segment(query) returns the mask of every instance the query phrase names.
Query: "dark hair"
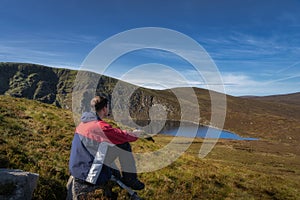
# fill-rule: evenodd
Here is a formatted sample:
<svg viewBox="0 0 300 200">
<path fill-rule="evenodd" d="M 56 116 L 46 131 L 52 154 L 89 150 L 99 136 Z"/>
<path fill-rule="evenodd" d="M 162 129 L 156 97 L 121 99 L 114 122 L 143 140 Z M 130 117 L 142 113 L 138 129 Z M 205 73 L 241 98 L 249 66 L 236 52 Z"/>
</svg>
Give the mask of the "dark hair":
<svg viewBox="0 0 300 200">
<path fill-rule="evenodd" d="M 100 111 L 100 110 L 108 105 L 108 99 L 104 98 L 106 97 L 99 96 L 95 96 L 91 101 L 91 107 L 95 109 L 96 112 Z"/>
</svg>

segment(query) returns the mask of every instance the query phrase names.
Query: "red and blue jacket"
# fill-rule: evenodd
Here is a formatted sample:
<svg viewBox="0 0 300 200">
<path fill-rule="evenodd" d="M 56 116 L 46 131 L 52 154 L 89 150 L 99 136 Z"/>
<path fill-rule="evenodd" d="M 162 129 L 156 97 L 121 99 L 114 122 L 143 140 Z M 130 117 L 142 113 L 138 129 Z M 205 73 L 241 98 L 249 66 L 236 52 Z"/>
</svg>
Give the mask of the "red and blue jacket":
<svg viewBox="0 0 300 200">
<path fill-rule="evenodd" d="M 91 112 L 84 112 L 81 118 L 81 122 L 76 128 L 75 134 L 72 143 L 70 158 L 69 163 L 69 168 L 71 175 L 77 178 L 93 184 L 105 184 L 109 180 L 111 176 L 111 172 L 109 167 L 103 164 L 109 146 L 113 146 L 117 144 L 122 144 L 126 142 L 130 142 L 134 141 L 138 139 L 136 136 L 132 135 L 126 131 L 116 128 L 114 128 L 106 122 L 100 119 L 95 113 Z"/>
</svg>

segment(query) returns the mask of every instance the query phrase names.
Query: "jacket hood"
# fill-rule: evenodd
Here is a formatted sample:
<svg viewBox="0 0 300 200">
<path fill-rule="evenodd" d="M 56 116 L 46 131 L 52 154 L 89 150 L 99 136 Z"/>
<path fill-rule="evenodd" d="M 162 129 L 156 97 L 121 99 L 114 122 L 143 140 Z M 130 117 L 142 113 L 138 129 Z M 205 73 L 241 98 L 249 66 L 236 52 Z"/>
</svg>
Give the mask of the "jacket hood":
<svg viewBox="0 0 300 200">
<path fill-rule="evenodd" d="M 81 122 L 87 123 L 85 122 L 95 121 L 99 120 L 98 115 L 97 117 L 96 113 L 92 112 L 84 112 L 81 117 Z"/>
</svg>

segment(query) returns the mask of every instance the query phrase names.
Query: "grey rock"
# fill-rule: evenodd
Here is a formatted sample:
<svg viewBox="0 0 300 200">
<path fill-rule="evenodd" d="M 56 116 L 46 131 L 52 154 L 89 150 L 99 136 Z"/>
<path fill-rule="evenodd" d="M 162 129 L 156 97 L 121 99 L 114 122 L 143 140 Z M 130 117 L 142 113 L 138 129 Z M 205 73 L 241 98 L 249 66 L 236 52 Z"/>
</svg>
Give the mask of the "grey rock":
<svg viewBox="0 0 300 200">
<path fill-rule="evenodd" d="M 35 173 L 25 172 L 21 170 L 11 169 L 0 169 L 0 199 L 5 200 L 30 200 L 32 197 L 33 192 L 36 187 L 37 187 L 37 183 L 39 175 Z"/>
</svg>

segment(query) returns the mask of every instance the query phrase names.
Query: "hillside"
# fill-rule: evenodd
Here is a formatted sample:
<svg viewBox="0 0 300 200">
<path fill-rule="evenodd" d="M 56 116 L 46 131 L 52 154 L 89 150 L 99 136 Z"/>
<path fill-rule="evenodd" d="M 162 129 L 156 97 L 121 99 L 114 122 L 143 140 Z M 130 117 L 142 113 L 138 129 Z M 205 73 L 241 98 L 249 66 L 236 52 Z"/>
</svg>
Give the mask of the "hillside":
<svg viewBox="0 0 300 200">
<path fill-rule="evenodd" d="M 45 103 L 53 104 L 57 106 L 66 108 L 70 108 L 71 102 L 70 103 L 71 97 L 70 95 L 72 91 L 73 82 L 76 76 L 76 71 L 69 70 L 65 69 L 60 69 L 52 68 L 44 66 L 32 64 L 18 63 L 0 63 L 0 79 L 1 83 L 0 88 L 0 94 L 5 94 L 16 97 L 25 97 L 25 98 L 38 100 Z"/>
<path fill-rule="evenodd" d="M 130 89 L 136 86 L 108 77 L 89 72 L 80 72 L 81 78 L 74 83 L 78 71 L 52 68 L 33 64 L 15 63 L 0 63 L 0 79 L 2 84 L 0 86 L 0 94 L 4 94 L 16 97 L 24 97 L 55 105 L 59 107 L 70 109 L 72 106 L 72 96 L 73 86 L 79 91 L 83 91 L 81 95 L 91 96 L 94 94 L 89 92 L 90 88 L 97 84 L 96 94 L 102 94 L 110 98 L 117 83 L 121 83 L 125 86 L 119 92 L 125 97 L 130 95 Z M 284 96 L 253 98 L 242 98 L 226 95 L 227 99 L 227 107 L 225 124 L 223 128 L 246 137 L 255 137 L 295 145 L 300 142 L 300 108 L 297 104 L 298 94 Z M 171 90 L 154 90 L 143 88 L 139 88 L 131 95 L 129 108 L 131 117 L 138 119 L 149 119 L 149 114 L 150 110 L 153 105 L 162 105 L 167 111 L 167 118 L 170 120 L 179 120 L 182 112 L 179 102 L 173 91 L 178 92 L 187 106 L 185 112 L 190 112 L 197 107 L 189 101 L 190 93 L 187 88 L 178 88 Z M 203 124 L 210 124 L 211 114 L 211 110 L 210 93 L 206 90 L 198 88 L 193 88 L 197 96 L 200 110 L 200 122 Z M 73 110 L 73 112 L 81 113 L 85 107 L 80 110 Z M 120 113 L 122 113 L 122 102 L 119 102 L 120 108 Z M 297 102 L 287 104 L 287 98 L 289 102 Z M 84 102 L 78 102 L 79 106 Z M 78 97 L 73 100 L 78 100 Z"/>
<path fill-rule="evenodd" d="M 264 101 L 257 100 L 232 97 L 229 96 L 227 99 L 227 114 L 226 119 L 225 128 L 233 131 L 242 135 L 257 137 L 267 140 L 272 140 L 280 142 L 285 143 L 297 145 L 300 140 L 300 107 L 293 105 L 288 105 L 284 103 Z"/>
<path fill-rule="evenodd" d="M 196 139 L 186 152 L 176 161 L 167 167 L 154 172 L 144 173 L 139 175 L 146 185 L 145 189 L 138 194 L 145 199 L 300 199 L 300 194 L 300 152 L 293 150 L 291 146 L 287 146 L 273 141 L 234 141 L 220 140 L 211 153 L 204 159 L 198 158 L 199 149 L 202 143 L 202 139 Z M 71 111 L 37 101 L 0 95 L 0 168 L 15 168 L 33 172 L 40 174 L 39 184 L 34 194 L 34 199 L 65 199 L 66 192 L 65 187 L 68 177 L 68 163 L 71 141 L 73 136 L 74 124 Z M 133 144 L 133 152 L 149 152 L 163 147 L 173 138 L 159 135 L 154 137 L 155 143 L 141 139 Z M 89 200 L 101 199 L 103 191 L 99 190 L 89 196 Z M 115 186 L 114 191 L 118 192 L 120 200 L 129 199 L 125 193 Z M 187 140 L 183 138 L 181 142 Z"/>
<path fill-rule="evenodd" d="M 300 92 L 296 93 L 289 94 L 277 95 L 266 96 L 258 97 L 254 96 L 252 97 L 246 97 L 246 98 L 258 100 L 264 101 L 268 101 L 280 103 L 284 103 L 286 104 L 300 106 Z"/>
<path fill-rule="evenodd" d="M 16 97 L 23 97 L 29 99 L 37 100 L 46 103 L 53 104 L 59 107 L 70 109 L 72 108 L 72 93 L 74 86 L 79 91 L 84 91 L 84 95 L 94 95 L 85 92 L 89 92 L 89 88 L 97 84 L 97 94 L 101 94 L 110 97 L 113 92 L 114 87 L 119 81 L 129 88 L 134 86 L 110 77 L 103 76 L 90 72 L 84 72 L 80 71 L 80 80 L 77 80 L 76 85 L 73 84 L 79 71 L 53 68 L 34 64 L 20 63 L 0 63 L 0 80 L 2 84 L 0 86 L 0 94 L 4 94 Z M 130 111 L 133 118 L 148 119 L 148 115 L 151 105 L 160 103 L 164 104 L 168 104 L 169 114 L 169 119 L 179 119 L 180 110 L 179 110 L 176 98 L 168 91 L 159 91 L 142 88 L 139 88 L 131 97 Z M 125 88 L 122 92 L 125 95 L 130 92 Z M 79 99 L 80 95 L 79 96 L 75 99 Z M 82 110 L 78 110 L 80 113 Z"/>
</svg>

